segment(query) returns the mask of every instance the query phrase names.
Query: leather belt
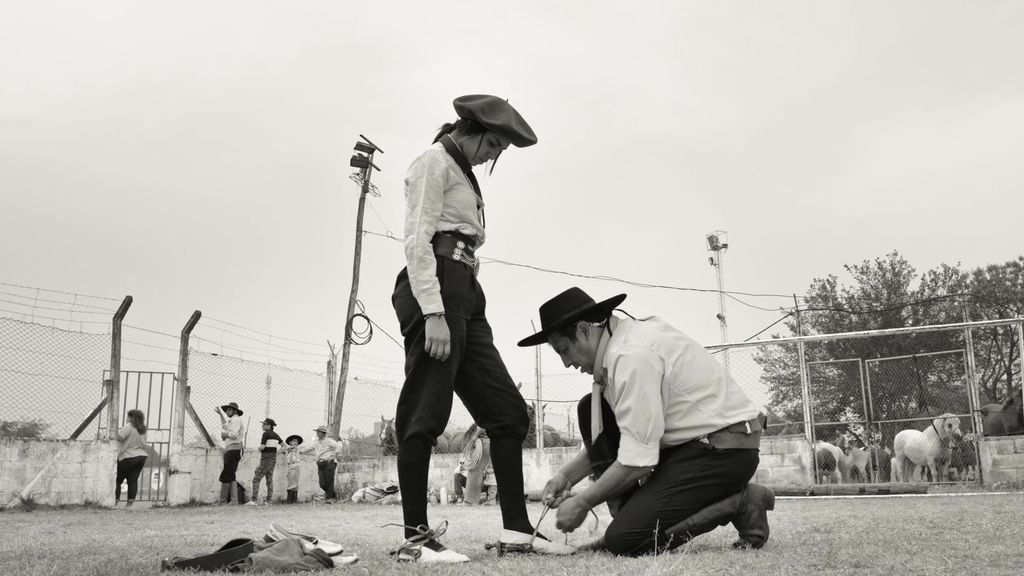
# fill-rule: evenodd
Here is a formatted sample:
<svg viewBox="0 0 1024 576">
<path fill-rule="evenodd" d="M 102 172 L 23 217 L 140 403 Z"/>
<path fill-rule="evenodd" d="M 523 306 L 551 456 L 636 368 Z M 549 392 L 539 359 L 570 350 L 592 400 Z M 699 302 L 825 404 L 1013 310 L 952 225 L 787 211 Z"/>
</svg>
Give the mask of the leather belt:
<svg viewBox="0 0 1024 576">
<path fill-rule="evenodd" d="M 759 448 L 763 425 L 760 415 L 754 419 L 730 425 L 707 435 L 706 442 L 717 449 L 755 449 Z"/>
<path fill-rule="evenodd" d="M 442 233 L 436 233 L 431 240 L 435 254 L 457 262 L 463 263 L 472 269 L 475 273 L 479 267 L 479 260 L 474 256 L 475 246 L 471 241 L 465 240 L 450 234 Z"/>
</svg>

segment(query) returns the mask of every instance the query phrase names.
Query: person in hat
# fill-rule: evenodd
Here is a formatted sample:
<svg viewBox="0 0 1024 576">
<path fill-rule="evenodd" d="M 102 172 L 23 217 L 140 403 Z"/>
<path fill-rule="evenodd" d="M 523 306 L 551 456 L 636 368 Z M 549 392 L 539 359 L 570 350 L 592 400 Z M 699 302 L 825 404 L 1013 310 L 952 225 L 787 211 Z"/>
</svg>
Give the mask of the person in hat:
<svg viewBox="0 0 1024 576">
<path fill-rule="evenodd" d="M 404 338 L 406 378 L 397 404 L 396 419 L 398 476 L 402 491 L 406 542 L 398 549 L 398 560 L 423 563 L 468 561 L 468 557 L 443 547 L 428 524 L 426 499 L 431 452 L 449 419 L 454 393 L 458 395 L 475 419 L 490 434 L 503 523 L 500 543 L 521 549 L 532 540 L 533 529 L 527 513 L 523 496 L 522 445 L 529 423 L 526 405 L 493 343 L 492 331 L 485 314 L 485 296 L 478 280 L 477 252 L 485 241 L 484 199 L 472 167 L 490 162 L 490 168 L 508 146 L 529 147 L 538 141 L 528 123 L 505 99 L 488 95 L 469 95 L 454 99 L 457 121 L 443 125 L 429 148 L 413 161 L 405 177 L 406 206 L 404 228 L 406 266 L 397 277 L 392 300 Z M 573 551 L 539 536 L 531 550 L 542 553 Z"/>
<path fill-rule="evenodd" d="M 287 503 L 294 504 L 298 502 L 298 491 L 300 476 L 300 466 L 301 460 L 300 447 L 303 442 L 302 436 L 298 435 L 290 435 L 285 440 L 286 446 L 285 451 L 287 470 Z"/>
<path fill-rule="evenodd" d="M 224 442 L 223 467 L 219 478 L 221 483 L 220 503 L 234 502 L 238 501 L 236 474 L 243 446 L 244 431 L 241 417 L 243 413 L 236 402 L 231 402 L 225 405 L 213 408 L 221 419 L 222 425 L 221 438 Z"/>
<path fill-rule="evenodd" d="M 625 555 L 638 555 L 681 545 L 695 536 L 732 522 L 741 537 L 733 546 L 760 548 L 770 536 L 766 513 L 774 507 L 774 493 L 767 487 L 749 483 L 759 463 L 758 448 L 763 424 L 759 410 L 718 361 L 697 342 L 657 317 L 640 320 L 615 316 L 612 311 L 627 297 L 622 294 L 597 303 L 580 288 L 570 288 L 540 306 L 541 331 L 518 342 L 520 347 L 549 343 L 565 365 L 594 376 L 593 392 L 578 403 L 579 423 L 585 449 L 549 479 L 542 494 L 545 503 L 558 509 L 556 527 L 567 532 L 579 527 L 590 510 L 605 501 L 614 518 L 602 539 L 588 547 Z M 596 474 L 597 482 L 574 496 L 568 491 L 583 478 Z"/>
<path fill-rule="evenodd" d="M 315 453 L 320 488 L 324 491 L 325 502 L 332 503 L 337 499 L 335 491 L 335 474 L 337 466 L 337 461 L 340 455 L 338 451 L 340 444 L 327 436 L 327 427 L 322 425 L 315 429 L 317 439 L 310 448 L 302 451 Z"/>
<path fill-rule="evenodd" d="M 273 491 L 273 476 L 276 465 L 277 451 L 282 439 L 274 430 L 276 423 L 273 419 L 268 418 L 261 422 L 263 430 L 259 448 L 261 456 L 260 464 L 255 469 L 252 485 L 252 498 L 248 504 L 257 506 L 260 483 L 260 479 L 266 477 L 267 494 L 263 504 L 270 505 L 272 501 Z"/>
</svg>

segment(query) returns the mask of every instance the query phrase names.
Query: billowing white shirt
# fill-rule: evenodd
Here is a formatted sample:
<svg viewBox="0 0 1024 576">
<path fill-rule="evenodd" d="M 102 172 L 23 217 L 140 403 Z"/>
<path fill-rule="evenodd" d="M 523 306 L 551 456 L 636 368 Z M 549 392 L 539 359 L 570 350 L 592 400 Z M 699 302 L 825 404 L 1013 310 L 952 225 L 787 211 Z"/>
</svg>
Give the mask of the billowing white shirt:
<svg viewBox="0 0 1024 576">
<path fill-rule="evenodd" d="M 404 244 L 411 289 L 424 314 L 444 311 L 436 269 L 436 259 L 430 242 L 436 232 L 453 231 L 476 238 L 477 250 L 483 244 L 485 237 L 481 214 L 483 202 L 475 193 L 466 176 L 440 143 L 436 143 L 415 159 L 409 168 L 405 180 L 406 208 L 404 230 Z"/>
<path fill-rule="evenodd" d="M 758 416 L 758 408 L 715 358 L 696 341 L 656 317 L 643 320 L 622 319 L 611 317 L 612 336 L 605 331 L 604 355 L 596 359 L 595 366 L 607 369 L 602 395 L 613 408 L 621 435 L 617 459 L 623 465 L 639 467 L 656 466 L 660 450 L 697 439 L 730 425 L 750 420 Z"/>
</svg>

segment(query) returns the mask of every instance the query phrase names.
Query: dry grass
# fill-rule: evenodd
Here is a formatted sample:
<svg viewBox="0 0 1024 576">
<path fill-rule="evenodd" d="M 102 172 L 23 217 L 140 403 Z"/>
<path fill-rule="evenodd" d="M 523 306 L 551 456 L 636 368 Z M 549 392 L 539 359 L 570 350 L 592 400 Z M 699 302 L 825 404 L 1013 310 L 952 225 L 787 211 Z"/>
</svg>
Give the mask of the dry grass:
<svg viewBox="0 0 1024 576">
<path fill-rule="evenodd" d="M 413 566 L 396 564 L 387 552 L 400 542 L 400 529 L 380 525 L 401 520 L 400 507 L 367 505 L 244 507 L 192 507 L 119 510 L 83 509 L 44 510 L 0 513 L 0 575 L 156 575 L 159 558 L 174 555 L 193 555 L 214 550 L 229 539 L 240 536 L 260 537 L 270 520 L 341 542 L 361 556 L 360 564 L 336 570 L 355 574 L 550 575 L 562 574 L 685 575 L 738 574 L 765 575 L 817 574 L 884 575 L 982 574 L 989 576 L 1024 574 L 1024 560 L 1017 551 L 1024 534 L 1020 511 L 1024 509 L 1023 494 L 993 494 L 918 498 L 844 499 L 781 499 L 771 517 L 773 533 L 764 551 L 733 551 L 729 546 L 736 532 L 730 527 L 720 528 L 667 555 L 630 559 L 594 553 L 561 558 L 511 557 L 500 559 L 483 549 L 485 543 L 496 538 L 501 524 L 496 507 L 435 507 L 430 510 L 432 522 L 447 518 L 452 524 L 443 542 L 473 558 L 473 563 L 454 566 Z M 555 537 L 553 513 L 546 516 L 542 529 Z M 586 533 L 570 535 L 570 543 L 583 543 L 588 537 Z M 540 506 L 532 505 L 531 518 L 539 518 Z"/>
</svg>

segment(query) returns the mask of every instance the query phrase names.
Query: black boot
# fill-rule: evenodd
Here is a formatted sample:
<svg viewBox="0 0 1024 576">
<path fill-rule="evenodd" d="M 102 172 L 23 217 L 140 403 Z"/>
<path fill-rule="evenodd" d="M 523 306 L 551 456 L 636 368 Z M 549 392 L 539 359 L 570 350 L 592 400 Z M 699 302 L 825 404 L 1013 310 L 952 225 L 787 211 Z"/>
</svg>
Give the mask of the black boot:
<svg viewBox="0 0 1024 576">
<path fill-rule="evenodd" d="M 757 484 L 749 484 L 747 491 L 748 496 L 746 506 L 738 512 L 732 521 L 739 534 L 739 539 L 732 545 L 736 548 L 750 548 L 759 549 L 766 543 L 769 537 L 769 525 L 766 512 L 774 509 L 775 495 L 771 489 L 765 486 Z"/>
<path fill-rule="evenodd" d="M 287 490 L 287 503 L 293 504 L 297 503 L 297 490 Z"/>
<path fill-rule="evenodd" d="M 739 532 L 740 538 L 733 547 L 746 547 L 761 548 L 767 540 L 769 532 L 766 511 L 774 509 L 774 492 L 768 487 L 751 483 L 739 492 L 700 510 L 690 517 L 666 530 L 666 535 L 685 541 L 714 529 L 732 522 Z"/>
</svg>

